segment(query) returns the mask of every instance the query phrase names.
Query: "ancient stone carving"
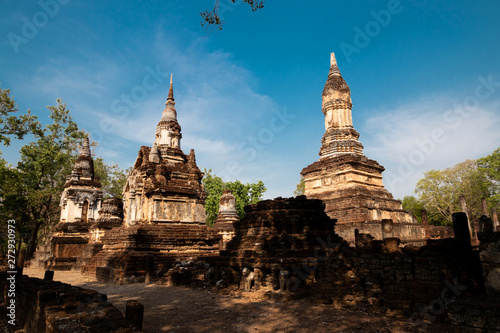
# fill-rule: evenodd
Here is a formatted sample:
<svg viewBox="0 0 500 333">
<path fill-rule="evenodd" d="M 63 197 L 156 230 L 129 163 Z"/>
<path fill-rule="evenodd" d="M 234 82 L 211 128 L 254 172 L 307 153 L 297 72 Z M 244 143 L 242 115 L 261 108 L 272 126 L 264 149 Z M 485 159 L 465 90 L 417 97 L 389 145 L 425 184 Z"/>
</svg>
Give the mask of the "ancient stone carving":
<svg viewBox="0 0 500 333">
<path fill-rule="evenodd" d="M 255 276 L 254 272 L 249 269 L 250 268 L 244 267 L 242 271 L 242 282 L 244 285 L 244 289 L 247 290 L 251 290 L 252 284 L 253 281 L 254 283 Z"/>
</svg>

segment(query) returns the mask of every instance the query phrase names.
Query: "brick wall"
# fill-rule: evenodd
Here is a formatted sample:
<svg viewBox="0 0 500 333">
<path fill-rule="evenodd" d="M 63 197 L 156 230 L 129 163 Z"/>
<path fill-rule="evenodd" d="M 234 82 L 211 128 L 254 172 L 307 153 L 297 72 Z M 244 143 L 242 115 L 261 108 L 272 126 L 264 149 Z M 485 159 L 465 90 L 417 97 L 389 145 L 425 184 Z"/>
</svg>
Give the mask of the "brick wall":
<svg viewBox="0 0 500 333">
<path fill-rule="evenodd" d="M 136 332 L 129 321 L 124 319 L 122 313 L 108 301 L 106 295 L 90 290 L 83 289 L 59 282 L 47 281 L 25 276 L 16 278 L 16 329 L 24 328 L 28 333 L 53 332 Z M 3 271 L 0 275 L 0 309 L 3 321 L 6 317 L 6 301 L 11 301 L 7 296 L 8 283 L 7 274 Z"/>
</svg>

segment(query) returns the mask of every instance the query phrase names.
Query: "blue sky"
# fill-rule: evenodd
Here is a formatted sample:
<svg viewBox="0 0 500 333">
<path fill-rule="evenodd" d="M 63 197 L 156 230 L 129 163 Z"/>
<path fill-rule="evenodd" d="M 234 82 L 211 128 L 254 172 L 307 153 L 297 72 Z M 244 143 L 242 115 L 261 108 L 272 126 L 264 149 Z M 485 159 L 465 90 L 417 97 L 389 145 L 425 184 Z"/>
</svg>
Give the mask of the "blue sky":
<svg viewBox="0 0 500 333">
<path fill-rule="evenodd" d="M 55 104 L 57 98 L 63 98 L 75 121 L 100 143 L 95 153 L 125 169 L 133 164 L 141 145 L 151 145 L 167 96 L 170 73 L 174 74 L 174 91 L 178 116 L 183 135 L 181 147 L 186 154 L 194 147 L 200 169 L 209 168 L 225 179 L 252 182 L 263 180 L 268 189 L 265 198 L 292 196 L 301 169 L 317 160 L 324 128 L 324 119 L 321 109 L 321 93 L 328 74 L 330 52 L 335 52 L 340 69 L 352 92 L 354 125 L 365 148 L 365 155 L 385 166 L 384 183 L 397 199 L 411 193 L 425 170 L 446 168 L 466 159 L 486 156 L 500 145 L 500 102 L 500 1 L 413 1 L 267 0 L 262 10 L 252 12 L 247 4 L 220 0 L 224 23 L 223 30 L 210 32 L 201 27 L 199 12 L 213 7 L 213 0 L 91 1 L 62 0 L 20 1 L 3 1 L 0 29 L 0 82 L 3 89 L 10 89 L 21 110 L 30 109 L 44 121 L 48 120 L 46 106 Z M 16 163 L 21 142 L 14 142 L 10 147 L 2 149 L 3 157 L 12 163 Z"/>
</svg>

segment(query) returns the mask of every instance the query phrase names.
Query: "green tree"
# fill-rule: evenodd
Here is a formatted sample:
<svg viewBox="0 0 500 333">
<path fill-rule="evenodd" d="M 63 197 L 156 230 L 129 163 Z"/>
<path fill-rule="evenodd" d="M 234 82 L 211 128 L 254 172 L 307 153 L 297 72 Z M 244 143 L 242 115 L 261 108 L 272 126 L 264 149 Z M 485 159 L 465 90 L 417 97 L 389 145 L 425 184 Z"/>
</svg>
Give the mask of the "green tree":
<svg viewBox="0 0 500 333">
<path fill-rule="evenodd" d="M 412 196 L 405 196 L 402 201 L 402 205 L 403 209 L 409 212 L 414 216 L 416 217 L 419 223 L 421 223 L 421 210 L 425 208 L 424 207 L 423 205 L 416 197 Z"/>
<path fill-rule="evenodd" d="M 74 163 L 75 157 L 74 147 L 82 140 L 85 134 L 79 130 L 77 124 L 73 121 L 65 104 L 57 99 L 57 105 L 48 107 L 50 113 L 49 118 L 53 121 L 44 127 L 40 126 L 34 134 L 35 140 L 22 147 L 20 151 L 20 160 L 15 168 L 3 164 L 2 171 L 12 177 L 2 196 L 6 198 L 2 205 L 1 218 L 3 223 L 13 215 L 16 220 L 16 226 L 20 241 L 26 244 L 26 256 L 28 260 L 35 251 L 39 238 L 49 235 L 50 229 L 59 219 L 60 208 L 59 206 L 60 198 L 66 178 L 70 173 Z M 17 201 L 12 198 L 14 194 L 18 197 Z"/>
<path fill-rule="evenodd" d="M 57 105 L 48 107 L 52 123 L 45 126 L 40 133 L 35 135 L 36 140 L 26 145 L 21 148 L 21 159 L 17 167 L 23 176 L 28 206 L 26 207 L 30 215 L 30 220 L 23 223 L 29 225 L 30 233 L 27 243 L 26 257 L 29 259 L 35 251 L 40 231 L 47 235 L 49 228 L 58 222 L 60 210 L 59 203 L 64 184 L 74 164 L 75 153 L 74 148 L 77 143 L 81 143 L 85 135 L 73 121 L 66 106 L 61 100 L 57 100 Z"/>
<path fill-rule="evenodd" d="M 465 197 L 469 213 L 469 217 L 472 221 L 476 219 L 482 214 L 481 205 L 481 198 L 489 196 L 490 181 L 485 177 L 483 172 L 479 170 L 475 160 L 467 160 L 444 170 L 432 170 L 425 173 L 423 178 L 418 182 L 415 190 L 424 206 L 430 214 L 437 213 L 450 224 L 452 220 L 451 213 L 462 211 L 460 204 L 460 195 Z"/>
<path fill-rule="evenodd" d="M 304 178 L 301 174 L 299 182 L 296 186 L 296 188 L 293 194 L 295 197 L 306 194 L 305 193 L 305 183 Z"/>
<path fill-rule="evenodd" d="M 215 0 L 213 9 L 200 12 L 202 19 L 201 25 L 206 28 L 211 27 L 217 27 L 220 31 L 224 22 L 223 22 L 220 15 L 222 14 L 220 11 L 220 0 Z M 238 0 L 249 4 L 253 12 L 264 7 L 264 1 L 256 0 Z M 229 0 L 229 2 L 235 4 L 237 0 Z"/>
<path fill-rule="evenodd" d="M 488 200 L 490 207 L 498 207 L 500 204 L 500 148 L 497 148 L 493 153 L 485 157 L 478 159 L 477 163 L 479 171 L 488 179 L 489 183 L 489 188 L 490 196 Z"/>
<path fill-rule="evenodd" d="M 16 168 L 9 164 L 2 158 L 0 158 L 0 182 L 2 185 L 0 188 L 0 218 L 1 238 L 0 243 L 3 250 L 7 249 L 7 240 L 4 235 L 7 235 L 7 220 L 13 220 L 17 222 L 22 221 L 28 221 L 30 217 L 27 210 L 25 208 L 28 204 L 27 198 L 24 195 L 25 190 L 23 186 L 23 176 Z M 16 237 L 18 250 L 20 249 L 21 241 L 21 236 L 30 233 L 25 224 L 19 223 L 16 226 Z"/>
<path fill-rule="evenodd" d="M 251 183 L 244 184 L 238 180 L 233 181 L 235 182 L 226 182 L 225 185 L 226 188 L 231 190 L 236 199 L 236 209 L 240 219 L 242 219 L 245 215 L 244 207 L 248 205 L 254 204 L 262 200 L 262 195 L 266 190 L 264 183 L 260 180 L 256 183 L 249 184 Z"/>
<path fill-rule="evenodd" d="M 403 209 L 409 211 L 417 219 L 418 223 L 422 223 L 422 216 L 421 211 L 426 209 L 427 213 L 428 219 L 429 224 L 440 226 L 438 225 L 443 225 L 450 224 L 432 207 L 427 207 L 420 201 L 414 196 L 405 196 L 402 201 Z"/>
<path fill-rule="evenodd" d="M 22 139 L 26 134 L 40 131 L 39 130 L 39 123 L 36 121 L 37 117 L 31 114 L 31 110 L 27 110 L 27 113 L 23 115 L 13 115 L 18 112 L 18 107 L 14 100 L 10 95 L 10 90 L 6 89 L 4 90 L 0 88 L 0 142 L 7 146 L 10 144 L 11 140 L 10 136 L 13 136 L 17 139 Z"/>
<path fill-rule="evenodd" d="M 205 168 L 204 172 L 204 176 L 202 180 L 205 190 L 207 197 L 205 201 L 205 207 L 207 223 L 209 225 L 213 225 L 218 213 L 220 199 L 222 195 L 225 185 L 221 178 L 213 174 L 211 168 L 207 171 Z"/>
<path fill-rule="evenodd" d="M 117 164 L 112 164 L 110 165 L 106 164 L 102 157 L 94 157 L 94 168 L 95 174 L 99 177 L 104 193 L 104 199 L 115 197 L 122 198 L 123 187 L 125 186 L 129 172 L 131 171 L 131 167 L 126 170 L 121 169 Z"/>
<path fill-rule="evenodd" d="M 214 222 L 218 214 L 220 199 L 224 189 L 230 189 L 235 197 L 236 201 L 236 209 L 241 220 L 245 215 L 244 207 L 250 204 L 254 204 L 262 200 L 262 196 L 266 189 L 263 182 L 260 180 L 256 183 L 251 183 L 243 184 L 241 181 L 237 180 L 230 182 L 225 182 L 219 177 L 213 174 L 211 169 L 207 171 L 205 168 L 204 172 L 205 174 L 202 181 L 204 185 L 207 196 L 205 203 L 205 207 L 208 225 L 213 225 Z"/>
</svg>

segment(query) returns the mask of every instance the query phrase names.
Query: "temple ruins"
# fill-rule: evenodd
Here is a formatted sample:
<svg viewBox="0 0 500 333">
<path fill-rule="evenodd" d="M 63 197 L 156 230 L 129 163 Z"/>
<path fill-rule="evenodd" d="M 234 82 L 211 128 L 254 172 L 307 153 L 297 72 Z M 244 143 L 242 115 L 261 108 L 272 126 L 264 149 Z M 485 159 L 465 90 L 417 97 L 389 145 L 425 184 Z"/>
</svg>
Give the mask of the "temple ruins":
<svg viewBox="0 0 500 333">
<path fill-rule="evenodd" d="M 203 173 L 198 168 L 193 149 L 187 156 L 181 149 L 181 128 L 178 122 L 171 79 L 167 100 L 151 147 L 142 146 L 123 191 L 123 201 L 117 198 L 103 200 L 103 191 L 94 170 L 87 137 L 61 197 L 61 220 L 53 229 L 51 244 L 52 257 L 46 262 L 49 269 L 81 269 L 83 274 L 96 276 L 100 281 L 120 283 L 151 282 L 168 285 L 193 284 L 217 292 L 223 289 L 241 292 L 260 290 L 262 298 L 291 300 L 309 296 L 322 304 L 403 314 L 426 329 L 431 315 L 441 315 L 454 331 L 485 331 L 498 332 L 500 313 L 497 300 L 500 293 L 500 235 L 496 208 L 492 212 L 491 219 L 484 199 L 483 214 L 475 229 L 477 238 L 472 238 L 470 223 L 465 212 L 453 213 L 453 228 L 430 226 L 426 212 L 422 211 L 422 226 L 412 218 L 382 185 L 384 167 L 364 155 L 358 132 L 353 127 L 350 88 L 342 77 L 332 52 L 330 71 L 323 92 L 322 110 L 325 117 L 325 128 L 318 160 L 301 171 L 305 182 L 305 196 L 261 201 L 245 207 L 246 215 L 240 220 L 237 214 L 235 196 L 227 189 L 221 197 L 218 215 L 213 228 L 206 227 L 204 206 L 206 195 L 202 182 Z M 19 290 L 22 302 L 38 304 L 35 308 L 27 307 L 29 316 L 22 319 L 32 326 L 36 313 L 42 313 L 47 300 L 38 290 L 46 289 L 53 293 L 76 295 L 75 300 L 86 292 L 50 283 L 24 279 L 24 286 Z M 56 300 L 71 312 L 49 318 L 51 323 L 60 318 L 90 316 L 84 307 L 75 314 L 73 305 L 64 298 Z M 112 308 L 110 318 L 102 318 L 104 325 L 120 329 L 132 326 Z M 88 304 L 105 304 L 99 295 L 92 291 Z M 5 278 L 0 280 L 0 287 L 8 285 Z M 37 320 L 36 325 L 46 325 L 44 320 Z M 441 312 L 435 312 L 437 304 Z"/>
<path fill-rule="evenodd" d="M 320 159 L 302 170 L 301 174 L 304 178 L 305 184 L 305 195 L 309 198 L 321 199 L 326 205 L 325 211 L 332 218 L 337 220 L 336 231 L 341 237 L 350 242 L 354 242 L 354 233 L 356 229 L 361 233 L 367 233 L 380 240 L 387 237 L 398 237 L 404 242 L 419 242 L 424 238 L 422 229 L 402 207 L 401 202 L 394 199 L 391 193 L 384 188 L 382 181 L 382 173 L 385 168 L 373 160 L 367 158 L 363 153 L 363 146 L 359 140 L 359 133 L 354 129 L 352 119 L 352 105 L 350 88 L 342 76 L 336 62 L 335 56 L 332 52 L 330 69 L 327 80 L 322 93 L 322 111 L 325 117 L 325 132 L 321 141 L 322 145 L 319 153 Z"/>
</svg>

